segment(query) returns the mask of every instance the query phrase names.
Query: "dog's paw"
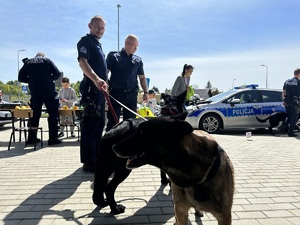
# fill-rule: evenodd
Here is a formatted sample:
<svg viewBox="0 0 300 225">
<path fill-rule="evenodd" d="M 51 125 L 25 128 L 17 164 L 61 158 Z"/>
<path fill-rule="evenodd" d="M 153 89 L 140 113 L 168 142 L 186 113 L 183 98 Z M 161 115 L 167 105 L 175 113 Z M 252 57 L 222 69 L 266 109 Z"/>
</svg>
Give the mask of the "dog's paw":
<svg viewBox="0 0 300 225">
<path fill-rule="evenodd" d="M 101 208 L 103 208 L 109 205 L 108 204 L 108 203 L 106 199 L 104 200 L 105 199 L 98 200 L 100 199 L 93 198 L 93 200 L 94 204 Z"/>
<path fill-rule="evenodd" d="M 125 209 L 126 207 L 120 204 L 118 205 L 116 205 L 115 208 L 111 208 L 111 212 L 109 213 L 114 214 L 117 215 L 115 214 L 120 214 L 125 212 Z"/>
</svg>

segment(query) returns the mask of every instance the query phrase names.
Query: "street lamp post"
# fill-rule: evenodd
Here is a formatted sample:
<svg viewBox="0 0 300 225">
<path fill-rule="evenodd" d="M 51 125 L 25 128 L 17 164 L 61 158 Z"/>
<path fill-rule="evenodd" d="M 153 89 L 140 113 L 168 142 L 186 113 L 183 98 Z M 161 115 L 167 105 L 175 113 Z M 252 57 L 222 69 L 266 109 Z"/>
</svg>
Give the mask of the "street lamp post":
<svg viewBox="0 0 300 225">
<path fill-rule="evenodd" d="M 18 65 L 17 63 L 18 67 L 17 66 L 18 70 L 17 76 L 18 78 L 19 68 L 19 53 L 22 51 L 26 51 L 26 49 L 20 49 L 22 50 L 18 50 L 17 55 L 17 61 Z M 20 82 L 18 82 L 18 101 L 20 101 Z"/>
<path fill-rule="evenodd" d="M 268 88 L 268 66 L 262 64 L 261 66 L 266 67 L 266 88 Z"/>
<path fill-rule="evenodd" d="M 234 81 L 237 79 L 233 79 L 232 84 L 232 90 L 234 87 Z"/>
<path fill-rule="evenodd" d="M 119 8 L 122 6 L 119 4 L 117 4 L 118 12 L 118 52 L 119 50 Z"/>
</svg>

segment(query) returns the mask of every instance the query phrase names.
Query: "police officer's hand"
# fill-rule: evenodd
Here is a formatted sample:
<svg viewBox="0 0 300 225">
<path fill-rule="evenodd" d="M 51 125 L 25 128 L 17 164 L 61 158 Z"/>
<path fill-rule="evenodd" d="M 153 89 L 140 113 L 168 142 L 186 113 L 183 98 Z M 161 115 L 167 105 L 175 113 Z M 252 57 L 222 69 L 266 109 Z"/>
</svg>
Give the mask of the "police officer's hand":
<svg viewBox="0 0 300 225">
<path fill-rule="evenodd" d="M 144 93 L 143 97 L 143 101 L 148 102 L 149 98 L 149 97 L 148 93 Z"/>
<path fill-rule="evenodd" d="M 102 79 L 98 79 L 95 83 L 95 84 L 97 87 L 97 88 L 101 90 L 102 89 L 106 91 L 108 87 L 107 83 L 103 80 Z"/>
</svg>

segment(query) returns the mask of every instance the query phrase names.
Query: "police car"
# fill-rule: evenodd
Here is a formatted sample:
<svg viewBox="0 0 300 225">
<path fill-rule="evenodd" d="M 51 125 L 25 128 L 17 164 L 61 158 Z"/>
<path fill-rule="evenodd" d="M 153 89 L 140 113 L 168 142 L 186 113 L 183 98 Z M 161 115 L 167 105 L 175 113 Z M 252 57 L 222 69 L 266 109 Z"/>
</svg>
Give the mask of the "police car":
<svg viewBox="0 0 300 225">
<path fill-rule="evenodd" d="M 11 113 L 8 111 L 0 111 L 0 127 L 6 124 L 10 124 L 12 121 L 11 117 Z"/>
<path fill-rule="evenodd" d="M 217 133 L 220 129 L 249 128 L 266 128 L 269 126 L 269 122 L 262 123 L 257 120 L 257 117 L 263 120 L 275 112 L 285 112 L 282 100 L 282 90 L 268 89 L 258 89 L 256 84 L 249 85 L 241 86 L 220 94 L 219 94 L 207 99 L 200 104 L 187 108 L 188 114 L 185 120 L 190 123 L 194 128 L 203 130 L 209 133 Z"/>
</svg>

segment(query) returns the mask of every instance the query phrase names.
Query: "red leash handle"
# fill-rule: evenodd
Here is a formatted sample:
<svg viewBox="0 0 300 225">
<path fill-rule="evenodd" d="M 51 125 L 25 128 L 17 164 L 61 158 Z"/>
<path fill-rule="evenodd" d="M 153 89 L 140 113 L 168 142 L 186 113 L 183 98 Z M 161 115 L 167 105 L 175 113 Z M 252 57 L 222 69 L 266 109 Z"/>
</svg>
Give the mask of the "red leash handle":
<svg viewBox="0 0 300 225">
<path fill-rule="evenodd" d="M 107 92 L 104 88 L 101 87 L 101 89 L 103 92 L 106 100 L 108 104 L 109 109 L 111 112 L 113 116 L 116 123 L 118 124 L 119 122 L 119 120 L 112 105 Z"/>
</svg>

